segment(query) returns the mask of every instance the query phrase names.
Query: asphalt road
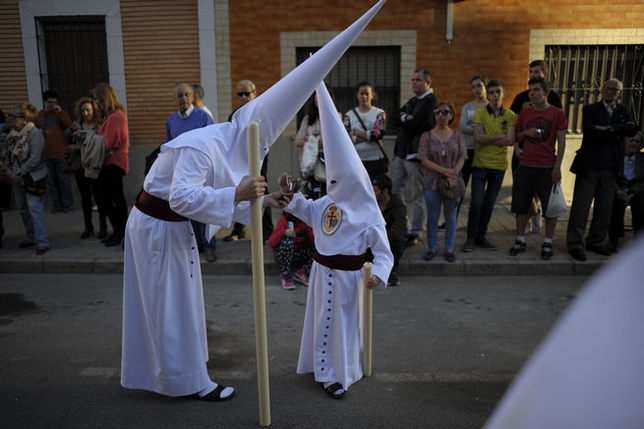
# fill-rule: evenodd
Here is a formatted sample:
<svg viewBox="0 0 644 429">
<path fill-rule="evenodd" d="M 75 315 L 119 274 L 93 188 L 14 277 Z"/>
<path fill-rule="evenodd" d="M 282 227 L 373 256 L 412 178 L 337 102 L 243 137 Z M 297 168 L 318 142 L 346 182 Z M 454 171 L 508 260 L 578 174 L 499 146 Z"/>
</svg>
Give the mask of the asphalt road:
<svg viewBox="0 0 644 429">
<path fill-rule="evenodd" d="M 266 301 L 268 333 L 272 428 L 480 428 L 519 369 L 580 290 L 587 278 L 582 276 L 534 277 L 407 277 L 403 286 L 374 293 L 374 374 L 353 385 L 343 400 L 330 400 L 308 375 L 295 374 L 307 288 L 284 291 L 275 276 L 266 278 Z M 231 401 L 216 404 L 122 389 L 119 384 L 121 313 L 121 279 L 119 275 L 1 274 L 0 281 L 0 405 L 3 428 L 236 428 L 259 427 L 252 280 L 250 276 L 205 276 L 204 281 L 210 355 L 209 369 L 212 379 L 234 386 L 238 395 Z"/>
</svg>

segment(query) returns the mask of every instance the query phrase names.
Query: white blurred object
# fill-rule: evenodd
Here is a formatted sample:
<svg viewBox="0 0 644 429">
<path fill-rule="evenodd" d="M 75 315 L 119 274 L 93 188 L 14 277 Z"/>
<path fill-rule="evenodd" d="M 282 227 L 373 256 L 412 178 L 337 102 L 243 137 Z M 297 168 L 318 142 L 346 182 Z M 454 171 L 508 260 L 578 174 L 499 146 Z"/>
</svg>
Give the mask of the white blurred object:
<svg viewBox="0 0 644 429">
<path fill-rule="evenodd" d="M 644 428 L 644 312 L 642 308 L 644 297 L 642 256 L 644 252 L 644 237 L 636 240 L 612 262 L 594 276 L 517 377 L 486 425 L 484 429 L 569 429 Z"/>
</svg>

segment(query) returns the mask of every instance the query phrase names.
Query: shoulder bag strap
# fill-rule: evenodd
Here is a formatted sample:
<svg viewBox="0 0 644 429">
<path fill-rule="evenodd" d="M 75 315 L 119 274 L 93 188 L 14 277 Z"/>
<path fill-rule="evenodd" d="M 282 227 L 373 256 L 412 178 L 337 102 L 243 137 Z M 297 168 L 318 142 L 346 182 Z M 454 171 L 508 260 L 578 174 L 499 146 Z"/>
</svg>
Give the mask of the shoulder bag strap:
<svg viewBox="0 0 644 429">
<path fill-rule="evenodd" d="M 352 110 L 358 120 L 365 131 L 367 132 L 367 128 L 355 108 L 352 109 Z M 387 155 L 383 147 L 380 139 L 377 139 L 376 142 L 383 155 L 383 158 L 387 158 Z"/>
</svg>

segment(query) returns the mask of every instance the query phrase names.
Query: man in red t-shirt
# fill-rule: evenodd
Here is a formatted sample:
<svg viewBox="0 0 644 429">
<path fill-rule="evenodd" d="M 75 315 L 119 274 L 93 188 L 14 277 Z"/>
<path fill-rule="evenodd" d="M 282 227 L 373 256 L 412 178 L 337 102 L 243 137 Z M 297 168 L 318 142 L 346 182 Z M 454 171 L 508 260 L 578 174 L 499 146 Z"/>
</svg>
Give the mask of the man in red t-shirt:
<svg viewBox="0 0 644 429">
<path fill-rule="evenodd" d="M 512 210 L 516 215 L 517 238 L 510 251 L 510 255 L 515 256 L 526 251 L 525 230 L 532 198 L 534 191 L 538 194 L 543 210 L 544 216 L 547 211 L 549 197 L 553 184 L 561 181 L 561 165 L 565 149 L 567 121 L 564 111 L 548 103 L 549 84 L 544 78 L 538 77 L 529 80 L 529 95 L 532 105 L 522 110 L 516 122 L 516 133 L 515 153 L 520 158 L 518 167 L 515 173 L 512 192 Z M 558 219 L 545 216 L 545 235 L 541 253 L 542 259 L 551 259 L 553 255 L 552 240 Z M 523 150 L 519 149 L 519 142 L 523 142 Z"/>
</svg>

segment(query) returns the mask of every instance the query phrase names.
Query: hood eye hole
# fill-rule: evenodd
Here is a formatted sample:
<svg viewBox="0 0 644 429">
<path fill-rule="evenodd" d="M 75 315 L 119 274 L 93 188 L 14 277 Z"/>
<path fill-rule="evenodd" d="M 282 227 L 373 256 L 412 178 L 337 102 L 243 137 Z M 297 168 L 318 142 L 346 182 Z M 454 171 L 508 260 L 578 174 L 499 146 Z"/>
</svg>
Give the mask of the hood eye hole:
<svg viewBox="0 0 644 429">
<path fill-rule="evenodd" d="M 335 184 L 338 182 L 335 180 L 331 180 L 330 182 L 331 184 Z"/>
</svg>

